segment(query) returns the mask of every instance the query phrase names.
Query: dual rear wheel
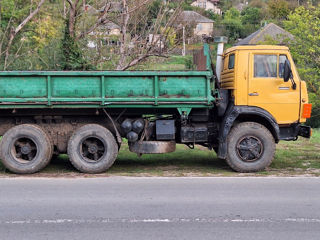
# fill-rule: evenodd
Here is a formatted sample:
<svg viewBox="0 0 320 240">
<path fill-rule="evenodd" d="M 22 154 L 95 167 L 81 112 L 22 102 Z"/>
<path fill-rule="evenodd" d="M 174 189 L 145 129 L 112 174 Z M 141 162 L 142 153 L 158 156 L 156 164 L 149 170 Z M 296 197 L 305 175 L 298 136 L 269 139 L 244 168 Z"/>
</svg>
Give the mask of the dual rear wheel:
<svg viewBox="0 0 320 240">
<path fill-rule="evenodd" d="M 118 145 L 112 133 L 107 129 L 99 125 L 95 124 L 88 124 L 78 129 L 71 137 L 68 143 L 68 153 L 70 161 L 75 168 L 82 172 L 89 173 L 100 173 L 105 171 L 112 166 L 117 157 L 118 153 Z"/>
<path fill-rule="evenodd" d="M 0 144 L 0 156 L 5 167 L 12 172 L 20 174 L 30 174 L 40 171 L 48 165 L 53 155 L 53 145 L 48 134 L 37 125 L 23 124 L 9 129 L 4 135 Z M 100 173 L 105 171 L 110 168 L 116 159 L 118 152 L 118 145 L 113 135 L 108 129 L 96 124 L 88 124 L 76 130 L 70 138 L 68 144 L 68 154 L 72 165 L 80 171 L 86 173 Z"/>
<path fill-rule="evenodd" d="M 2 138 L 0 145 L 0 153 L 2 161 L 6 168 L 15 173 L 24 174 L 28 174 L 37 172 L 41 170 L 48 165 L 51 159 L 53 152 L 53 145 L 50 140 L 47 134 L 39 127 L 35 125 L 24 124 L 12 128 L 7 131 Z"/>
</svg>

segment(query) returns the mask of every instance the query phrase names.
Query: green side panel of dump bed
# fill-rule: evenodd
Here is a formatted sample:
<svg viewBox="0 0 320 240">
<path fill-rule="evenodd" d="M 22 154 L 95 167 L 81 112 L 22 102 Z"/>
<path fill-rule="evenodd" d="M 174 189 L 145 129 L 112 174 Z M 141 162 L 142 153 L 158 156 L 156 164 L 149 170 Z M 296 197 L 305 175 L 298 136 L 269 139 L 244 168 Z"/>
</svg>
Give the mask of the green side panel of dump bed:
<svg viewBox="0 0 320 240">
<path fill-rule="evenodd" d="M 44 72 L 40 71 L 20 72 L 0 72 L 0 108 L 17 108 L 34 107 L 41 108 L 74 107 L 78 108 L 93 107 L 108 107 L 171 108 L 211 107 L 215 99 L 212 97 L 212 70 L 208 63 L 207 71 L 174 71 L 170 72 L 160 71 L 113 71 L 71 72 Z"/>
<path fill-rule="evenodd" d="M 41 77 L 23 76 L 24 77 L 14 76 L 0 76 L 0 98 L 10 99 L 11 98 L 43 98 L 47 96 L 47 89 L 46 78 L 45 76 Z"/>
</svg>

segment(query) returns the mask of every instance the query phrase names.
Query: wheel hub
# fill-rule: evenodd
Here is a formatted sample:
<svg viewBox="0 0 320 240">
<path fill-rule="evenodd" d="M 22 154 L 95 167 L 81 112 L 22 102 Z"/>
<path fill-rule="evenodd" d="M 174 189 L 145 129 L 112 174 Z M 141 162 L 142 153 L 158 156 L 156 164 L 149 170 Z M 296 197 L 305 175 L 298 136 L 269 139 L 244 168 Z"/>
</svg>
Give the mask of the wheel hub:
<svg viewBox="0 0 320 240">
<path fill-rule="evenodd" d="M 97 145 L 93 144 L 91 144 L 90 146 L 89 144 L 88 151 L 89 153 L 94 154 L 98 152 L 98 148 Z"/>
<path fill-rule="evenodd" d="M 31 152 L 31 148 L 28 146 L 26 145 L 21 148 L 21 153 L 24 154 L 29 154 Z"/>
<path fill-rule="evenodd" d="M 88 137 L 90 138 L 86 138 L 81 144 L 81 146 L 80 153 L 85 160 L 91 162 L 95 162 L 100 161 L 102 157 L 105 153 L 106 152 L 106 148 L 103 142 L 99 138 L 93 137 Z"/>
<path fill-rule="evenodd" d="M 259 138 L 258 138 L 254 136 L 245 136 L 239 140 L 236 147 L 238 156 L 240 157 L 242 161 L 249 162 L 253 162 L 258 160 L 261 156 L 263 152 L 263 145 Z"/>
<path fill-rule="evenodd" d="M 15 141 L 13 146 L 12 147 L 12 152 L 17 161 L 21 162 L 22 163 L 26 163 L 32 161 L 35 157 L 37 153 L 37 147 L 35 143 L 34 143 L 32 139 L 25 137 L 21 138 L 20 138 Z"/>
</svg>

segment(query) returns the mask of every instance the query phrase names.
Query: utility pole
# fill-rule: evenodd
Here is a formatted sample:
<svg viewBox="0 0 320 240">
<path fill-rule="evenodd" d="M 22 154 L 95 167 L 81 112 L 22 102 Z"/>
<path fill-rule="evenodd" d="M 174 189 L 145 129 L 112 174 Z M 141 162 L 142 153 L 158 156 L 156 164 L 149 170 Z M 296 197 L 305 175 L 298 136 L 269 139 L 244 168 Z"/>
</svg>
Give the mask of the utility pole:
<svg viewBox="0 0 320 240">
<path fill-rule="evenodd" d="M 66 0 L 64 0 L 63 3 L 64 3 L 63 8 L 63 12 L 64 18 L 65 20 L 67 16 L 65 15 L 67 15 L 66 11 L 67 13 L 66 6 Z"/>
<path fill-rule="evenodd" d="M 183 26 L 183 45 L 182 56 L 185 56 L 186 55 L 186 51 L 185 38 L 185 26 Z"/>
</svg>

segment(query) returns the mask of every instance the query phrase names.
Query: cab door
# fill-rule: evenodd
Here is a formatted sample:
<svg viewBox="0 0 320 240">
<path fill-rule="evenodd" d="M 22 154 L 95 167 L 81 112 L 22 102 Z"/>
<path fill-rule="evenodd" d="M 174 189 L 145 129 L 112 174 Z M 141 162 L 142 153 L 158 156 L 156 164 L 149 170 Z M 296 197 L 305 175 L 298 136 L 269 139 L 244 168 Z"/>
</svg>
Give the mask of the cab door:
<svg viewBox="0 0 320 240">
<path fill-rule="evenodd" d="M 248 87 L 248 105 L 259 107 L 269 112 L 277 120 L 278 124 L 289 124 L 298 121 L 300 108 L 300 86 L 299 79 L 295 72 L 293 73 L 293 77 L 296 83 L 296 89 L 293 89 L 291 81 L 284 82 L 283 77 L 284 63 L 287 58 L 293 67 L 293 63 L 291 57 L 285 53 L 281 54 L 277 54 L 260 52 L 255 52 L 250 55 L 250 65 Z"/>
</svg>

